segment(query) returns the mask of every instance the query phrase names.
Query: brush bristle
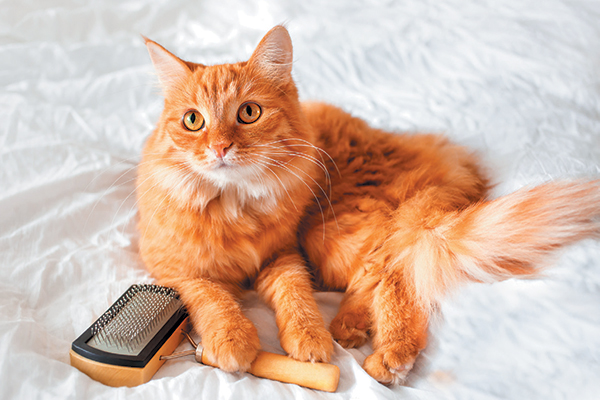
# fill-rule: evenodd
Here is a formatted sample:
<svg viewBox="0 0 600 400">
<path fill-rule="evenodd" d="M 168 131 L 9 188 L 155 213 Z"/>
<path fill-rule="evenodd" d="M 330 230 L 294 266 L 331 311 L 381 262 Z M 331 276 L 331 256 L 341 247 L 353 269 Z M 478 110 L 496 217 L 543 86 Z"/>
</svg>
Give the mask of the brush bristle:
<svg viewBox="0 0 600 400">
<path fill-rule="evenodd" d="M 143 285 L 134 285 L 101 316 L 91 328 L 93 337 L 88 341 L 88 345 L 100 350 L 112 353 L 128 355 L 137 355 L 165 324 L 183 305 L 176 291 L 170 288 L 148 284 Z"/>
</svg>

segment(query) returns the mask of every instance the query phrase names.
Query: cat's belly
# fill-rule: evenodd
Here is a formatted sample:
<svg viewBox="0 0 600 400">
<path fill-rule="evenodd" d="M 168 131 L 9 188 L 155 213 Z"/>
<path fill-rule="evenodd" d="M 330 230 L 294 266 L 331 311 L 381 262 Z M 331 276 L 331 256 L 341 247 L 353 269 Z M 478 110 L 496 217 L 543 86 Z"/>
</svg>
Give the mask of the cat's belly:
<svg viewBox="0 0 600 400">
<path fill-rule="evenodd" d="M 344 290 L 357 272 L 369 272 L 370 268 L 369 256 L 383 241 L 388 231 L 387 224 L 389 220 L 388 207 L 385 202 L 370 198 L 358 198 L 349 199 L 343 204 L 337 204 L 332 206 L 335 216 L 331 212 L 324 224 L 322 217 L 316 214 L 311 217 L 312 221 L 311 227 L 301 236 L 301 244 L 310 262 L 316 269 L 319 280 L 329 289 Z"/>
</svg>

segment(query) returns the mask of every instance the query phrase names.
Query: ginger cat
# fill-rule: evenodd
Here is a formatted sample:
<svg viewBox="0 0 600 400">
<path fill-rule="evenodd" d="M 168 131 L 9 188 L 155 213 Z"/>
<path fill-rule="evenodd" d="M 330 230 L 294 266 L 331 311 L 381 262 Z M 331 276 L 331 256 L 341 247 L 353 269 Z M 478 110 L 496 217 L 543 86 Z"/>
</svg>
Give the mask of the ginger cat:
<svg viewBox="0 0 600 400">
<path fill-rule="evenodd" d="M 282 348 L 294 359 L 317 362 L 328 362 L 333 350 L 332 337 L 345 347 L 360 346 L 372 335 L 374 352 L 364 362 L 365 371 L 382 383 L 397 383 L 403 379 L 426 344 L 428 322 L 432 308 L 449 290 L 466 281 L 490 282 L 517 276 L 534 277 L 553 249 L 599 233 L 600 189 L 599 181 L 550 183 L 491 201 L 486 200 L 488 185 L 473 154 L 440 136 L 393 134 L 369 127 L 366 123 L 330 105 L 300 103 L 292 75 L 292 44 L 287 30 L 279 25 L 267 33 L 247 62 L 210 66 L 182 61 L 152 40 L 145 40 L 165 96 L 164 112 L 145 147 L 137 181 L 140 217 L 141 257 L 158 282 L 177 289 L 189 311 L 196 331 L 201 335 L 207 356 L 225 371 L 247 371 L 260 347 L 257 331 L 242 311 L 237 299 L 243 289 L 254 287 L 275 313 Z M 327 331 L 312 294 L 313 285 L 346 292 L 339 311 Z"/>
</svg>

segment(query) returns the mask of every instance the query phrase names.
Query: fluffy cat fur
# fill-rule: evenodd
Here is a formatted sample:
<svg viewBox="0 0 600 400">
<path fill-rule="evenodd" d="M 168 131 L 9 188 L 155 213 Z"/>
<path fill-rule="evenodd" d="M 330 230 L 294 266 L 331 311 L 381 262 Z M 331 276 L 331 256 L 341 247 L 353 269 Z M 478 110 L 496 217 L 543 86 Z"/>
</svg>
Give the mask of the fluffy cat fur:
<svg viewBox="0 0 600 400">
<path fill-rule="evenodd" d="M 257 331 L 243 313 L 237 300 L 242 290 L 253 287 L 274 310 L 282 348 L 294 359 L 317 362 L 329 360 L 333 350 L 332 337 L 345 347 L 360 346 L 372 335 L 374 353 L 365 359 L 364 369 L 381 383 L 396 383 L 406 376 L 419 352 L 426 346 L 428 321 L 435 305 L 447 292 L 468 281 L 489 282 L 515 277 L 534 277 L 554 249 L 599 233 L 600 185 L 598 181 L 557 182 L 523 190 L 495 200 L 485 199 L 489 184 L 472 153 L 437 135 L 394 134 L 375 129 L 332 105 L 299 102 L 297 90 L 292 78 L 292 44 L 286 28 L 278 26 L 267 33 L 247 62 L 210 66 L 182 61 L 152 40 L 145 40 L 165 96 L 165 106 L 157 127 L 145 146 L 137 183 L 140 217 L 141 257 L 159 283 L 177 288 L 189 311 L 196 331 L 201 335 L 207 356 L 225 371 L 247 371 L 260 347 Z M 325 290 L 342 290 L 346 293 L 337 315 L 327 330 L 312 294 L 315 283 Z M 247 125 L 239 119 L 240 106 L 249 100 L 259 105 L 262 112 L 256 121 Z M 201 113 L 206 125 L 196 132 L 187 130 L 181 119 L 189 109 Z"/>
</svg>

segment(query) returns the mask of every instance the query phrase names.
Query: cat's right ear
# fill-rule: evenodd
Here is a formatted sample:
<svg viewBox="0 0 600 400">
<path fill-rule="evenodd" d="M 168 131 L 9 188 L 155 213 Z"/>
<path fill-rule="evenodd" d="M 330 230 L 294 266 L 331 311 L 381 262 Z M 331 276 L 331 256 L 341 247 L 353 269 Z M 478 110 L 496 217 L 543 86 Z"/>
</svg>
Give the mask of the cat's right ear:
<svg viewBox="0 0 600 400">
<path fill-rule="evenodd" d="M 180 59 L 168 51 L 159 44 L 145 37 L 143 37 L 162 88 L 165 93 L 171 90 L 176 84 L 190 75 L 191 71 L 187 65 Z"/>
<path fill-rule="evenodd" d="M 258 45 L 248 62 L 256 67 L 267 75 L 279 81 L 288 82 L 291 78 L 293 55 L 293 50 L 291 38 L 286 28 L 282 25 L 278 25 L 269 31 L 263 38 Z"/>
</svg>

